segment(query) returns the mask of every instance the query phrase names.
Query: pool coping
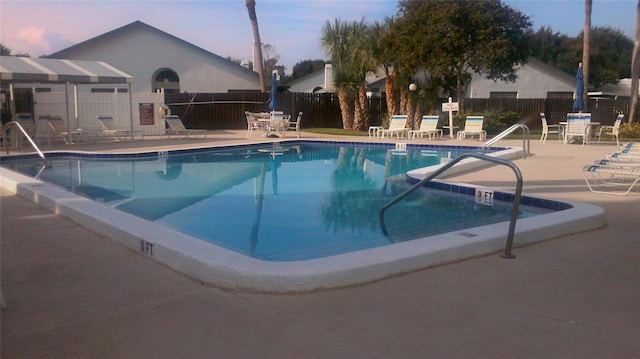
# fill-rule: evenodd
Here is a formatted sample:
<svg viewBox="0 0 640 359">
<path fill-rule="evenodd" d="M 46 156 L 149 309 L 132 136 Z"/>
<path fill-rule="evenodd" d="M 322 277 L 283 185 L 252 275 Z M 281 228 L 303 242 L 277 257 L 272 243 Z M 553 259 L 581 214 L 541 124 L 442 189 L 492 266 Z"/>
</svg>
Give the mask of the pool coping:
<svg viewBox="0 0 640 359">
<path fill-rule="evenodd" d="M 476 227 L 389 245 L 317 259 L 289 262 L 276 262 L 257 259 L 232 251 L 134 216 L 51 185 L 0 167 L 0 185 L 10 191 L 75 222 L 194 279 L 206 284 L 250 291 L 269 292 L 302 292 L 340 287 L 364 283 L 404 273 L 501 251 L 506 243 L 508 222 Z M 571 209 L 518 220 L 516 225 L 514 246 L 517 247 L 570 234 L 604 227 L 606 223 L 604 210 L 594 205 L 569 201 L 560 201 L 572 205 Z M 469 171 L 469 167 L 462 165 L 459 171 Z M 465 187 L 476 187 L 468 184 L 456 184 Z M 467 166 L 482 165 L 472 163 Z M 534 196 L 544 200 L 543 196 Z"/>
</svg>

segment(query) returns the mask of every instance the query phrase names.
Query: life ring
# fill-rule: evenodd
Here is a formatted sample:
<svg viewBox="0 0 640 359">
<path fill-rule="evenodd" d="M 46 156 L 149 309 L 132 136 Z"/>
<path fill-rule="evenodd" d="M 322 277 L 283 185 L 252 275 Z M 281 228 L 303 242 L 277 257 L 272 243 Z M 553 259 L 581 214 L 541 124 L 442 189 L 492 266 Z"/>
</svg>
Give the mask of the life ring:
<svg viewBox="0 0 640 359">
<path fill-rule="evenodd" d="M 163 117 L 167 116 L 171 115 L 171 111 L 168 105 L 162 105 L 159 109 L 159 114 L 161 118 L 165 118 Z"/>
</svg>

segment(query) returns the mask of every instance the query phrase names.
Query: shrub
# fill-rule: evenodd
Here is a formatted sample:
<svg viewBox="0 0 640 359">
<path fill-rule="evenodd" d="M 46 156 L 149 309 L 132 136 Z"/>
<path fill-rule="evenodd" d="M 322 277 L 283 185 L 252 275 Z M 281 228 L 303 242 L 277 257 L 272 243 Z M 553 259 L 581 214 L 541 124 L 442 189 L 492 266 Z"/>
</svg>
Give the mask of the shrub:
<svg viewBox="0 0 640 359">
<path fill-rule="evenodd" d="M 640 123 L 635 123 L 631 124 L 627 123 L 622 123 L 619 132 L 620 137 L 627 138 L 640 138 Z"/>
</svg>

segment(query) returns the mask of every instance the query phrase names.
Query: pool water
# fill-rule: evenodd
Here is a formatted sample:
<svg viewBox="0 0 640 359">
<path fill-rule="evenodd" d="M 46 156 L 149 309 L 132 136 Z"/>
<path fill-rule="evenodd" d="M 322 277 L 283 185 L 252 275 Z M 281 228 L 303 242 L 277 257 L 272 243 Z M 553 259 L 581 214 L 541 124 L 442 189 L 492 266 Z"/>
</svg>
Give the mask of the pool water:
<svg viewBox="0 0 640 359">
<path fill-rule="evenodd" d="M 469 149 L 410 146 L 407 150 L 396 151 L 392 146 L 380 144 L 353 144 L 300 141 L 235 147 L 123 155 L 57 154 L 49 157 L 46 168 L 42 169 L 39 159 L 2 159 L 2 166 L 33 176 L 104 204 L 243 254 L 268 261 L 293 261 L 325 257 L 482 225 L 508 221 L 511 213 L 511 203 L 497 202 L 490 206 L 475 203 L 474 195 L 466 195 L 426 188 L 416 192 L 389 209 L 384 216 L 389 235 L 383 235 L 378 218 L 379 208 L 410 186 L 403 175 L 409 170 L 444 163 Z M 521 206 L 520 218 L 546 213 L 551 210 Z"/>
</svg>

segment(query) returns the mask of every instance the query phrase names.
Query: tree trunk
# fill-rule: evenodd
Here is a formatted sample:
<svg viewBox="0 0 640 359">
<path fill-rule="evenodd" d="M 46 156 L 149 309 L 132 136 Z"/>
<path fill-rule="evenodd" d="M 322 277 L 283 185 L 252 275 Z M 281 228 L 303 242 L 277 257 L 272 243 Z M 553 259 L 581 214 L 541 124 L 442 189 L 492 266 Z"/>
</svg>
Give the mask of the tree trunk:
<svg viewBox="0 0 640 359">
<path fill-rule="evenodd" d="M 639 56 L 640 52 L 640 0 L 639 0 L 637 5 L 636 24 L 636 28 L 633 53 L 632 58 L 631 79 L 630 110 L 628 118 L 629 123 L 634 123 L 636 120 L 636 111 L 638 99 L 639 82 L 640 72 L 640 60 Z"/>
<path fill-rule="evenodd" d="M 254 43 L 253 45 L 256 56 L 253 60 L 257 63 L 260 83 L 261 92 L 266 92 L 265 78 L 262 51 L 261 41 L 259 33 L 257 18 L 255 10 L 255 6 L 256 4 L 255 0 L 245 0 L 253 32 L 254 38 Z"/>
<path fill-rule="evenodd" d="M 360 85 L 358 93 L 358 97 L 356 100 L 356 111 L 354 121 L 354 129 L 359 130 L 366 130 L 369 125 L 369 115 L 368 100 L 365 85 Z"/>
<path fill-rule="evenodd" d="M 587 95 L 589 86 L 589 69 L 590 47 L 591 16 L 592 12 L 592 0 L 585 0 L 585 19 L 583 35 L 583 60 L 582 58 L 583 68 L 584 84 L 583 93 L 584 105 L 586 111 L 588 104 L 588 99 Z"/>
<path fill-rule="evenodd" d="M 343 126 L 344 129 L 351 129 L 353 126 L 353 115 L 354 111 L 352 111 L 352 101 L 350 101 L 350 95 L 349 97 L 346 90 L 338 88 L 337 91 L 338 98 L 341 110 Z"/>
<path fill-rule="evenodd" d="M 394 81 L 397 77 L 397 69 L 394 67 L 389 75 L 385 79 L 386 98 L 388 118 L 390 119 L 393 115 L 398 114 L 397 101 L 398 96 L 394 85 Z"/>
</svg>

